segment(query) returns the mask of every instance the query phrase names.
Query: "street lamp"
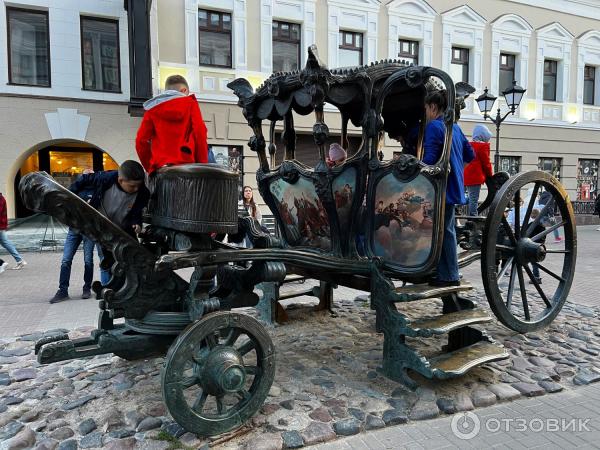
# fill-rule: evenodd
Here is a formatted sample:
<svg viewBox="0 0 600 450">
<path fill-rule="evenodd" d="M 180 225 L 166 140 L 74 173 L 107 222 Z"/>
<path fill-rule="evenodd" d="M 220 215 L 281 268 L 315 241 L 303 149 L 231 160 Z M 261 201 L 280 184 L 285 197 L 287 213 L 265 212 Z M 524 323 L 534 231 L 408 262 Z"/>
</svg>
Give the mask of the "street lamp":
<svg viewBox="0 0 600 450">
<path fill-rule="evenodd" d="M 496 116 L 494 117 L 490 116 L 489 114 L 492 110 L 497 97 L 494 96 L 488 93 L 487 86 L 484 90 L 484 93 L 476 99 L 476 101 L 480 110 L 483 114 L 484 119 L 490 119 L 496 126 L 496 148 L 494 158 L 494 169 L 497 173 L 499 169 L 499 149 L 500 127 L 509 114 L 514 114 L 520 103 L 526 90 L 520 86 L 519 87 L 513 79 L 511 87 L 502 92 L 509 110 L 502 117 L 500 107 L 498 107 Z"/>
</svg>

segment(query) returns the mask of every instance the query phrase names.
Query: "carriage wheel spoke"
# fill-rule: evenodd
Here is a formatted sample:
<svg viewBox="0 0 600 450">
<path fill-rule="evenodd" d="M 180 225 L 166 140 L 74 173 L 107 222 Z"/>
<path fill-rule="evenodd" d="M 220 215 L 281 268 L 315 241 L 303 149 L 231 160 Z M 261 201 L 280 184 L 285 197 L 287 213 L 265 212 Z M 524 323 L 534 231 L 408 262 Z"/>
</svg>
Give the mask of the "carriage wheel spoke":
<svg viewBox="0 0 600 450">
<path fill-rule="evenodd" d="M 255 342 L 250 339 L 240 346 L 237 350 L 242 356 L 248 353 L 255 348 Z"/>
<path fill-rule="evenodd" d="M 515 239 L 519 239 L 521 234 L 520 211 L 521 210 L 520 199 L 520 189 L 517 189 L 514 196 L 514 229 Z"/>
<path fill-rule="evenodd" d="M 530 321 L 530 316 L 527 298 L 526 290 L 523 273 L 521 265 L 517 265 L 517 273 L 519 278 L 519 282 L 522 302 L 525 316 L 525 320 Z"/>
<path fill-rule="evenodd" d="M 564 281 L 566 280 L 564 278 L 560 276 L 543 266 L 537 263 L 532 263 L 534 264 L 541 270 L 559 281 L 565 282 Z"/>
<path fill-rule="evenodd" d="M 523 266 L 527 274 L 537 291 L 540 296 L 548 308 L 552 308 L 552 305 L 543 291 L 539 283 L 531 270 L 528 265 L 524 265 L 526 266 Z"/>
<path fill-rule="evenodd" d="M 510 257 L 504 266 L 501 270 L 497 277 L 497 281 L 501 279 L 505 274 L 507 270 L 511 265 L 514 259 L 514 257 Z"/>
<path fill-rule="evenodd" d="M 512 302 L 512 298 L 514 289 L 515 275 L 515 270 L 516 262 L 515 262 L 511 260 L 511 270 L 509 284 L 506 303 L 507 310 L 511 311 L 510 310 Z"/>
<path fill-rule="evenodd" d="M 496 249 L 507 251 L 514 251 L 515 249 L 515 247 L 500 244 L 496 244 Z"/>
<path fill-rule="evenodd" d="M 546 250 L 546 253 L 549 254 L 569 254 L 572 252 L 569 250 L 559 250 L 549 249 L 551 250 Z"/>
<path fill-rule="evenodd" d="M 190 377 L 186 377 L 181 379 L 180 384 L 184 389 L 188 388 L 196 384 L 198 379 L 196 376 L 192 376 Z"/>
<path fill-rule="evenodd" d="M 209 348 L 212 349 L 218 345 L 218 339 L 215 335 L 214 333 L 211 333 L 207 335 L 205 339 Z"/>
<path fill-rule="evenodd" d="M 539 233 L 531 238 L 534 242 L 539 241 L 550 233 L 566 224 L 566 220 L 565 222 L 564 220 L 560 222 L 555 224 L 550 227 L 546 228 L 544 231 Z"/>
<path fill-rule="evenodd" d="M 225 410 L 224 403 L 224 396 L 217 396 L 216 399 L 217 410 L 219 414 L 223 414 Z"/>
<path fill-rule="evenodd" d="M 236 394 L 241 401 L 248 401 L 251 397 L 251 395 L 247 390 L 243 389 L 239 391 Z"/>
<path fill-rule="evenodd" d="M 505 217 L 502 217 L 502 224 L 508 237 L 513 245 L 515 246 L 517 245 L 517 241 L 515 237 L 514 233 L 507 220 Z"/>
<path fill-rule="evenodd" d="M 537 181 L 534 186 L 532 194 L 530 198 L 528 206 L 522 223 L 526 226 L 528 224 L 535 201 L 536 198 L 540 187 L 540 185 Z"/>
<path fill-rule="evenodd" d="M 192 410 L 198 413 L 201 413 L 204 406 L 208 397 L 208 393 L 204 391 L 203 391 L 201 395 L 198 396 L 192 407 Z"/>
<path fill-rule="evenodd" d="M 256 366 L 244 366 L 244 371 L 245 369 L 246 374 L 252 375 L 256 375 L 259 374 L 260 368 Z"/>
<path fill-rule="evenodd" d="M 224 345 L 228 346 L 232 346 L 236 341 L 241 334 L 241 330 L 236 328 L 233 328 L 227 336 Z"/>
</svg>

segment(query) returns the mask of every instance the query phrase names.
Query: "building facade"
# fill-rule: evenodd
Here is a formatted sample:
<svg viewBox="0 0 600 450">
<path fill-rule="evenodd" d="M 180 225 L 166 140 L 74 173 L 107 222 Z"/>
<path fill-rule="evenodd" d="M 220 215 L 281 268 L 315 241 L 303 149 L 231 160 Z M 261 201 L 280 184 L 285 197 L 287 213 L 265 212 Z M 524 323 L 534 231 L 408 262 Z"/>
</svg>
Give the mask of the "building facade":
<svg viewBox="0 0 600 450">
<path fill-rule="evenodd" d="M 383 59 L 403 59 L 415 64 L 441 67 L 456 80 L 467 81 L 476 88 L 475 98 L 486 88 L 497 97 L 514 81 L 528 90 L 518 111 L 501 126 L 500 169 L 512 172 L 540 169 L 549 171 L 562 180 L 572 199 L 591 200 L 598 194 L 600 155 L 600 0 L 261 0 L 157 0 L 145 2 L 149 32 L 146 45 L 130 36 L 131 11 L 125 10 L 122 0 L 92 1 L 24 0 L 1 5 L 0 15 L 0 73 L 0 109 L 6 119 L 0 123 L 0 189 L 7 194 L 11 216 L 20 215 L 14 184 L 26 171 L 41 168 L 67 180 L 87 164 L 101 170 L 135 155 L 134 140 L 139 121 L 135 111 L 145 96 L 143 78 L 151 75 L 151 94 L 159 93 L 168 75 L 184 74 L 199 101 L 209 132 L 209 142 L 218 160 L 243 173 L 242 184 L 254 186 L 258 160 L 246 146 L 250 131 L 227 83 L 242 76 L 257 88 L 272 72 L 294 70 L 305 65 L 308 45 L 317 44 L 320 58 L 330 67 L 364 64 Z M 318 155 L 311 136 L 314 117 L 297 118 L 298 158 L 313 165 Z M 467 135 L 483 119 L 473 99 L 469 100 L 460 122 Z M 340 118 L 333 108 L 326 108 L 326 120 L 334 140 L 340 131 Z M 398 148 L 386 140 L 385 157 L 389 159 Z M 148 68 L 130 55 L 134 51 L 149 61 Z M 60 172 L 56 167 L 57 157 L 72 170 Z M 92 155 L 80 160 L 64 158 L 88 151 Z M 351 152 L 359 143 L 350 139 Z M 505 110 L 502 98 L 496 104 Z"/>
</svg>

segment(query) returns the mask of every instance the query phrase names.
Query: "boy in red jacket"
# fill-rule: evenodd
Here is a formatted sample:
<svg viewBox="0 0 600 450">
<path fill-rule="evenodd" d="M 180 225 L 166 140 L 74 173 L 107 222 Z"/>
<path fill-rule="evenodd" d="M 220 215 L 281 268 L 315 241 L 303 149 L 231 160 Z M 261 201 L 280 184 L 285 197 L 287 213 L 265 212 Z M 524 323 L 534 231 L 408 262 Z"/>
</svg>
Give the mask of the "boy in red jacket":
<svg viewBox="0 0 600 450">
<path fill-rule="evenodd" d="M 484 125 L 476 125 L 473 131 L 473 138 L 471 145 L 475 153 L 475 159 L 464 168 L 464 183 L 467 189 L 468 196 L 469 200 L 468 205 L 468 212 L 469 216 L 478 216 L 477 209 L 481 186 L 487 179 L 493 175 L 493 170 L 490 159 L 490 143 L 491 133 Z"/>
<path fill-rule="evenodd" d="M 189 87 L 185 78 L 179 75 L 173 75 L 167 78 L 165 85 L 165 92 L 149 100 L 144 103 L 145 115 L 136 137 L 136 150 L 141 163 L 146 171 L 150 174 L 165 165 L 176 165 L 190 163 L 208 163 L 207 130 L 201 114 L 199 106 L 195 96 L 189 94 Z"/>
</svg>

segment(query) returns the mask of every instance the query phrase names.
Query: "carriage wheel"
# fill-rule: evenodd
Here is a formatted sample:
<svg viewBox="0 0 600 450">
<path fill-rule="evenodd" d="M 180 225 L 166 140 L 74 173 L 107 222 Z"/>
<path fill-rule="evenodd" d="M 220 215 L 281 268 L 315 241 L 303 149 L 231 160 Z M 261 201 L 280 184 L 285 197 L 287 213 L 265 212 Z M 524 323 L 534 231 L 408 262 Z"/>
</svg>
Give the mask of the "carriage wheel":
<svg viewBox="0 0 600 450">
<path fill-rule="evenodd" d="M 239 427 L 261 407 L 273 382 L 275 370 L 275 359 L 273 343 L 261 324 L 247 315 L 227 312 L 215 312 L 193 324 L 176 339 L 167 354 L 161 376 L 163 398 L 169 412 L 178 423 L 188 431 L 205 436 L 217 435 Z"/>
<path fill-rule="evenodd" d="M 571 203 L 565 190 L 555 178 L 544 172 L 534 171 L 519 174 L 509 180 L 496 195 L 488 213 L 485 225 L 481 264 L 482 276 L 487 298 L 491 308 L 500 321 L 510 329 L 523 333 L 541 328 L 549 324 L 560 311 L 568 295 L 575 271 L 576 249 L 576 231 L 574 215 Z M 506 218 L 504 211 L 510 204 L 523 205 Z M 543 191 L 547 192 L 544 204 L 540 204 L 538 196 Z M 534 231 L 541 224 L 546 228 Z M 534 275 L 539 270 L 540 279 Z M 560 239 L 555 238 L 557 232 Z"/>
</svg>

